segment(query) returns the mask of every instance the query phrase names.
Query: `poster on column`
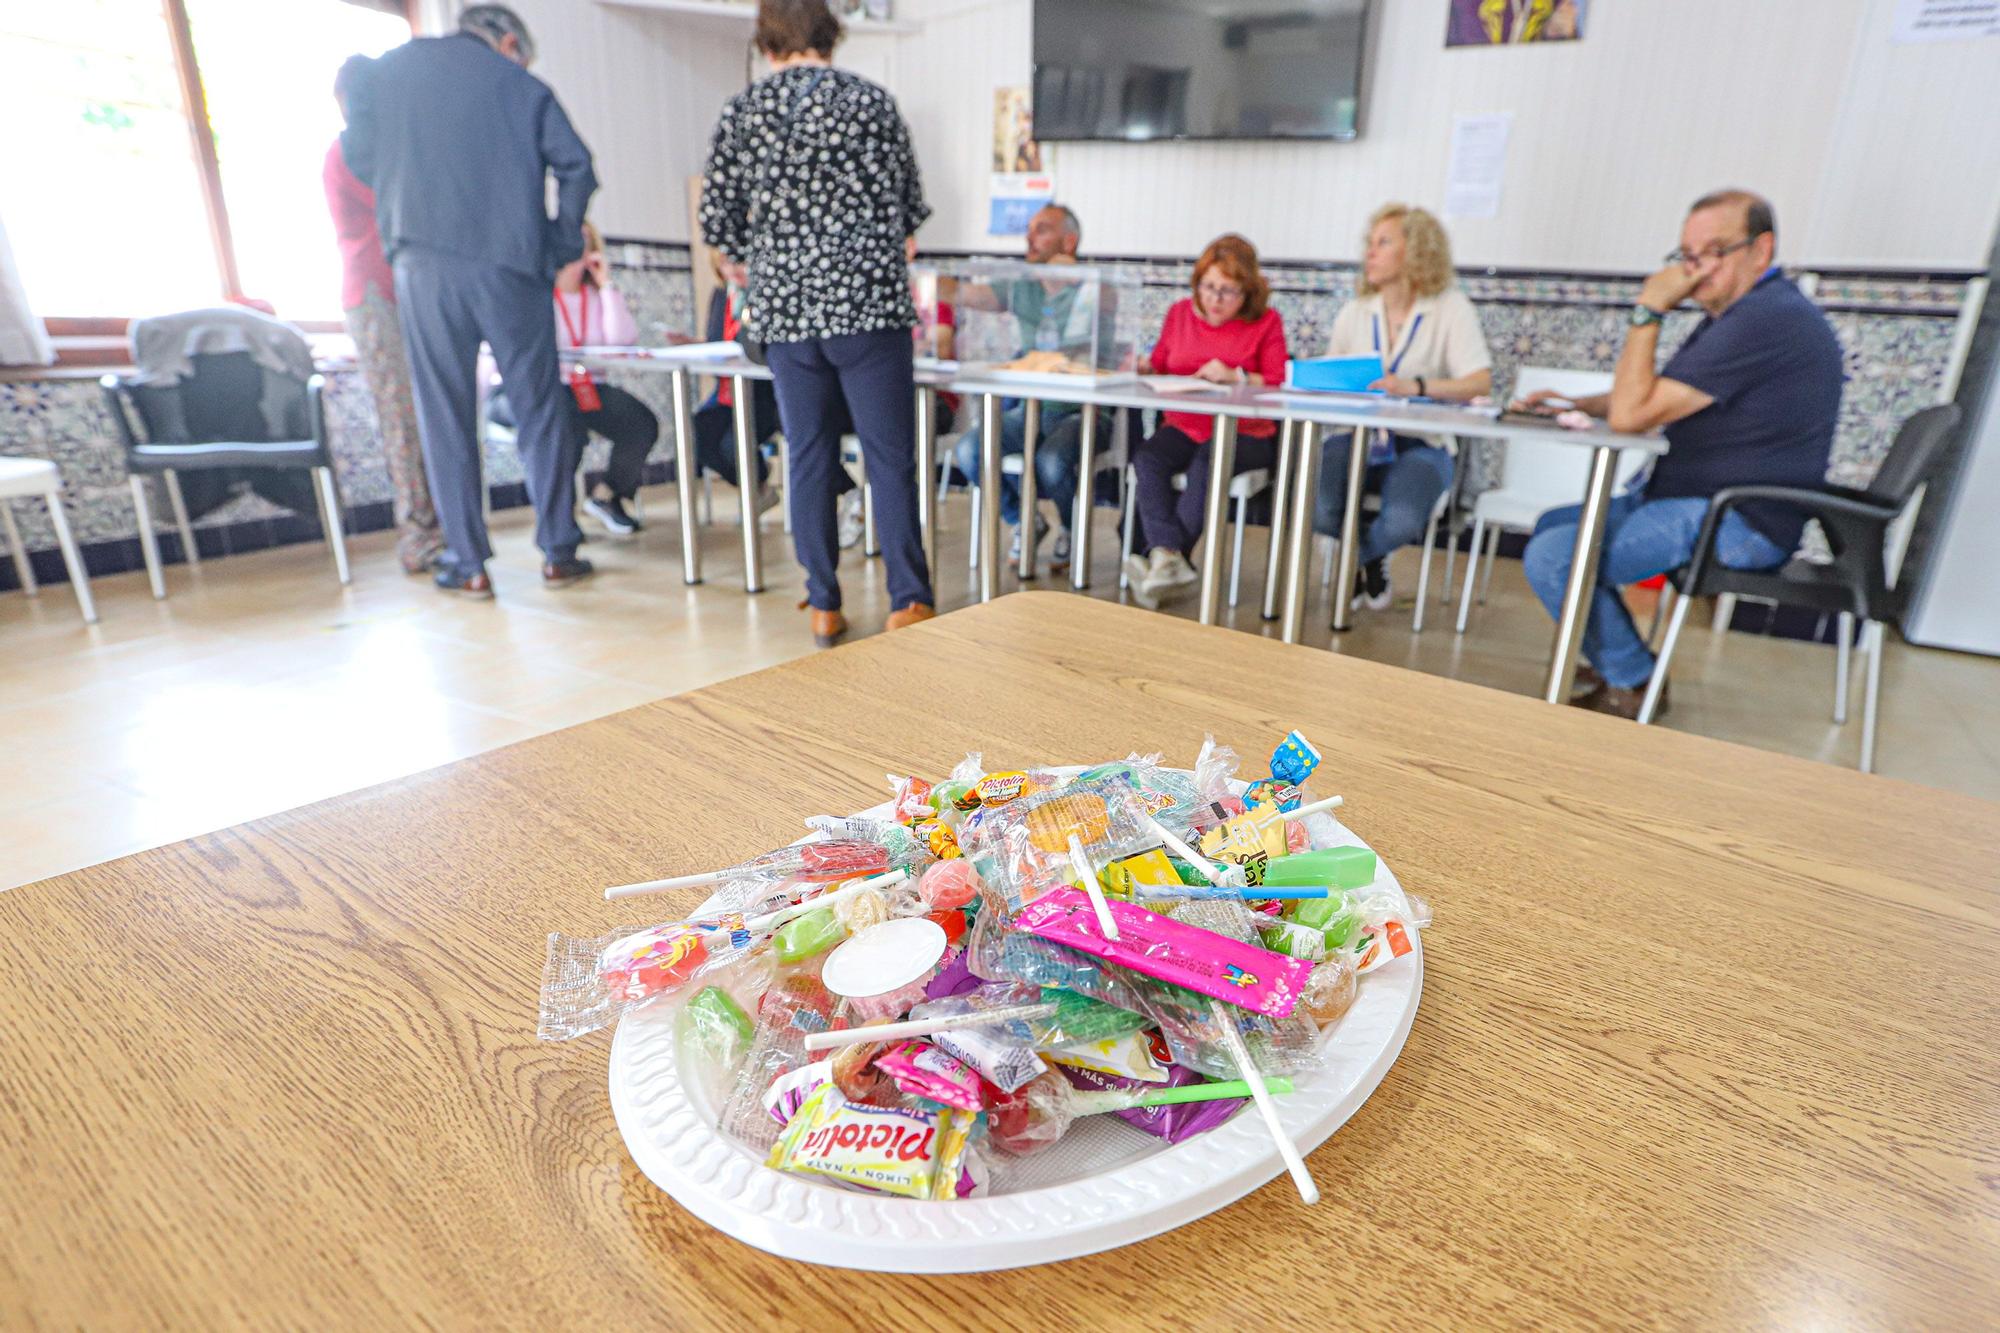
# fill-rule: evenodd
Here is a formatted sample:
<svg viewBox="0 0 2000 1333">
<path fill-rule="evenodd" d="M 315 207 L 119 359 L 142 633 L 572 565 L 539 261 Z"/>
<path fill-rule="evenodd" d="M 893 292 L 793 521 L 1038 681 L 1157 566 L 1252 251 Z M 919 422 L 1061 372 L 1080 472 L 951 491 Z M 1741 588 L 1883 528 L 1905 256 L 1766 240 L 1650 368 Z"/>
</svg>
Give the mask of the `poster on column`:
<svg viewBox="0 0 2000 1333">
<path fill-rule="evenodd" d="M 1053 180 L 1044 170 L 1040 146 L 1034 137 L 1030 94 L 1026 87 L 1004 87 L 995 89 L 988 234 L 995 236 L 1023 236 L 1034 213 L 1054 200 Z"/>
<path fill-rule="evenodd" d="M 1446 47 L 1471 47 L 1573 41 L 1581 39 L 1587 0 L 1450 0 Z"/>
<path fill-rule="evenodd" d="M 1896 44 L 1918 44 L 2000 37 L 2000 0 L 1898 0 L 1893 38 Z"/>
</svg>

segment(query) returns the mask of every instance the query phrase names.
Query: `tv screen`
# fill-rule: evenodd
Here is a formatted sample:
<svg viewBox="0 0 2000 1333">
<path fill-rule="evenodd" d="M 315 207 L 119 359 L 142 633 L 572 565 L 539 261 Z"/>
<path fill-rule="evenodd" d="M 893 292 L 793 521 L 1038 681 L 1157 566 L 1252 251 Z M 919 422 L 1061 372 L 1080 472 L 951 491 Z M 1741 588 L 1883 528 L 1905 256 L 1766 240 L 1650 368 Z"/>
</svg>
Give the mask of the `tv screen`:
<svg viewBox="0 0 2000 1333">
<path fill-rule="evenodd" d="M 1040 141 L 1199 139 L 1352 139 L 1357 136 L 1365 39 L 1372 0 L 1036 0 L 1034 8 L 1034 125 Z"/>
</svg>

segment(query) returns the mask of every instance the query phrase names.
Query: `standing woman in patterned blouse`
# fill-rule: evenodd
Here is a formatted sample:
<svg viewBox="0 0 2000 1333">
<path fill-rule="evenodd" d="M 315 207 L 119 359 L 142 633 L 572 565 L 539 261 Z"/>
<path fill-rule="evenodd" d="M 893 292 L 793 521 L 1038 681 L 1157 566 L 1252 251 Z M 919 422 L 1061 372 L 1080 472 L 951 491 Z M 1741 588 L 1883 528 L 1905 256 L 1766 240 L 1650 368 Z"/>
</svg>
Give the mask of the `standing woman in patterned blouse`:
<svg viewBox="0 0 2000 1333">
<path fill-rule="evenodd" d="M 760 0 L 754 38 L 773 71 L 727 103 L 715 131 L 705 174 L 700 217 L 705 242 L 748 268 L 744 328 L 765 344 L 790 456 L 795 551 L 805 571 L 815 642 L 828 648 L 847 632 L 837 574 L 836 476 L 841 425 L 850 412 L 874 498 L 892 607 L 887 629 L 931 618 L 934 601 L 919 531 L 915 466 L 914 309 L 908 272 L 917 229 L 928 216 L 909 133 L 889 93 L 859 76 L 830 66 L 831 53 L 844 31 L 823 0 Z"/>
</svg>

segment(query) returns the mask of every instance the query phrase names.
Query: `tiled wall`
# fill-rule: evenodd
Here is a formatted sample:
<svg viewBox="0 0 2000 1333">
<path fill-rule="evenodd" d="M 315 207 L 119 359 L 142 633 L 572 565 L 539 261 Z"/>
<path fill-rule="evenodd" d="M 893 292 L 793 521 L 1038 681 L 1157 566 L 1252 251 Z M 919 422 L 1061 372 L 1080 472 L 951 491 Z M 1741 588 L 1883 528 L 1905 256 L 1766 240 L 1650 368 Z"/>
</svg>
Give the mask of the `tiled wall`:
<svg viewBox="0 0 2000 1333">
<path fill-rule="evenodd" d="M 1879 464 L 1898 423 L 1941 392 L 1965 289 L 1964 282 L 1821 277 L 1816 291 L 1846 349 L 1849 377 L 1830 479 L 1864 485 Z M 135 567 L 136 529 L 124 469 L 94 380 L 65 378 L 0 383 L 0 452 L 53 459 L 62 468 L 70 514 L 94 572 Z M 1503 391 L 1523 364 L 1611 370 L 1623 339 L 1626 313 L 1638 290 L 1638 279 L 1467 274 L 1462 280 L 1476 303 L 1495 362 L 1496 383 Z M 354 370 L 329 374 L 330 423 L 341 490 L 361 529 L 386 523 L 389 490 L 368 393 Z M 614 269 L 646 343 L 664 343 L 672 333 L 699 336 L 686 246 L 614 242 Z M 1324 348 L 1336 311 L 1353 293 L 1352 267 L 1272 265 L 1267 272 L 1295 354 L 1314 355 Z M 317 525 L 277 521 L 280 512 L 255 497 L 243 497 L 197 523 L 221 549 L 245 549 L 313 536 Z M 1129 265 L 1145 286 L 1136 316 L 1141 330 L 1156 330 L 1167 307 L 1187 291 L 1188 263 L 1147 260 Z M 40 504 L 21 503 L 15 511 L 39 573 L 61 578 L 51 530 Z M 611 376 L 669 419 L 665 376 L 622 371 Z M 487 459 L 488 481 L 503 488 L 520 482 L 521 470 L 511 449 L 491 447 Z M 1468 473 L 1468 487 L 1479 490 L 1493 474 L 1498 446 L 1482 446 Z M 1694 315 L 1681 314 L 1669 322 L 1665 341 L 1674 346 L 1693 325 Z M 586 468 L 602 467 L 605 446 L 598 440 L 586 456 Z M 0 562 L 0 587 L 12 586 L 12 566 Z"/>
</svg>

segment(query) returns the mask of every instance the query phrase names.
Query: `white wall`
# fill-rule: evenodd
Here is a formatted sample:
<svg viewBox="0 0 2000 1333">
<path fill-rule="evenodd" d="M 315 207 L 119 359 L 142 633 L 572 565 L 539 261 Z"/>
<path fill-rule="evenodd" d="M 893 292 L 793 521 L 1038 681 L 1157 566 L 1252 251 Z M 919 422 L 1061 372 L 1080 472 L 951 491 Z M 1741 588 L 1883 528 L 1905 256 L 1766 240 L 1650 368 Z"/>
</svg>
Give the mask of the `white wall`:
<svg viewBox="0 0 2000 1333">
<path fill-rule="evenodd" d="M 1462 264 L 1620 271 L 1647 269 L 1674 244 L 1687 202 L 1716 185 L 1745 184 L 1774 199 L 1787 260 L 1823 265 L 1982 268 L 2000 210 L 2000 41 L 1896 48 L 1887 37 L 1895 0 L 1682 0 L 1592 4 L 1582 42 L 1529 48 L 1445 50 L 1443 5 L 1425 0 L 1377 0 L 1361 141 L 1351 144 L 1069 144 L 1046 148 L 1060 194 L 1084 219 L 1088 248 L 1103 253 L 1193 253 L 1217 232 L 1240 228 L 1274 258 L 1354 259 L 1366 213 L 1387 198 L 1439 205 L 1454 115 L 1511 110 L 1515 119 L 1500 217 L 1450 223 Z M 1031 0 L 900 0 L 898 14 L 923 21 L 922 33 L 899 38 L 893 87 L 914 130 L 936 216 L 921 238 L 934 248 L 1013 249 L 983 232 L 992 88 L 1031 81 Z"/>
<path fill-rule="evenodd" d="M 607 235 L 678 241 L 690 239 L 684 180 L 700 172 L 720 104 L 743 86 L 749 25 L 603 5 L 594 0 L 508 0 L 535 36 L 538 58 L 531 70 L 553 88 L 593 155 L 601 187 L 591 206 L 591 220 Z M 457 0 L 424 0 L 419 26 L 427 35 L 452 31 L 462 4 Z"/>
</svg>

